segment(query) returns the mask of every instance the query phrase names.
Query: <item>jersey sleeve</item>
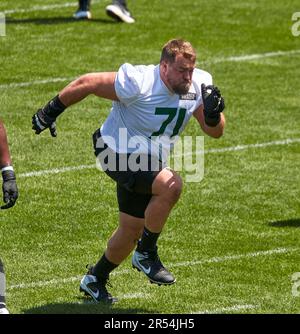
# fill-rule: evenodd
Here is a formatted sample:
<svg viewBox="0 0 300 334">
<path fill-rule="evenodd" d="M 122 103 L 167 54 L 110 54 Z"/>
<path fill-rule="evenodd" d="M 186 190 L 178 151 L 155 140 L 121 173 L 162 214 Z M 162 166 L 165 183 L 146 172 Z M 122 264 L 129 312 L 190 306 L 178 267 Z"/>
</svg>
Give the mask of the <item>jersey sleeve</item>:
<svg viewBox="0 0 300 334">
<path fill-rule="evenodd" d="M 115 90 L 118 97 L 120 101 L 126 105 L 130 104 L 137 100 L 140 94 L 143 80 L 143 74 L 137 70 L 137 68 L 130 64 L 126 63 L 119 68 L 115 81 Z"/>
</svg>

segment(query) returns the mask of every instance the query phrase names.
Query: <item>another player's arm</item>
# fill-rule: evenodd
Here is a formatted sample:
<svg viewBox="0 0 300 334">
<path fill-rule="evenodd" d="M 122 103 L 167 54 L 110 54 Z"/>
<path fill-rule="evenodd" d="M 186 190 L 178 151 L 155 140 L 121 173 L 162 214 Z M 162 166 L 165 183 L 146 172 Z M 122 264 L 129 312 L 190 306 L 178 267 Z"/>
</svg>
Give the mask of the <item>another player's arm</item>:
<svg viewBox="0 0 300 334">
<path fill-rule="evenodd" d="M 49 128 L 52 136 L 56 138 L 56 127 L 55 122 L 57 117 L 68 107 L 79 102 L 90 95 L 94 95 L 111 100 L 118 101 L 118 98 L 116 94 L 114 85 L 116 74 L 116 72 L 103 72 L 99 73 L 92 73 L 86 74 L 73 81 L 68 85 L 56 96 L 34 114 L 32 118 L 32 128 L 37 135 L 47 128 Z"/>
<path fill-rule="evenodd" d="M 1 120 L 0 123 L 0 165 L 3 182 L 2 187 L 3 199 L 6 204 L 0 207 L 3 209 L 8 209 L 14 205 L 18 197 L 18 191 L 17 187 L 15 174 L 12 165 L 9 149 L 6 132 L 5 128 Z"/>
<path fill-rule="evenodd" d="M 11 166 L 11 161 L 9 149 L 8 144 L 6 131 L 2 121 L 0 119 L 0 165 L 1 169 L 8 166 Z"/>
<path fill-rule="evenodd" d="M 220 114 L 220 119 L 219 123 L 215 126 L 214 127 L 206 125 L 204 113 L 204 109 L 203 105 L 199 106 L 193 114 L 193 116 L 196 118 L 202 129 L 206 134 L 212 137 L 217 138 L 221 137 L 223 135 L 225 124 L 225 118 L 223 113 Z"/>
</svg>

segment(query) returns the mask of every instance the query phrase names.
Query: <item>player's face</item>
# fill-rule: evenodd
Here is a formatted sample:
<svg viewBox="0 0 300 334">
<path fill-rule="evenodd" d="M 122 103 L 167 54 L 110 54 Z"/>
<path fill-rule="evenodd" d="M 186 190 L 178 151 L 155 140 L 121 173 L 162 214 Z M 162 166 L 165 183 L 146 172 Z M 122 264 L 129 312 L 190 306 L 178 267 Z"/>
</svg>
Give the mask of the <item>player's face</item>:
<svg viewBox="0 0 300 334">
<path fill-rule="evenodd" d="M 184 94 L 188 93 L 190 87 L 192 82 L 192 77 L 193 71 L 195 67 L 195 61 L 185 58 L 181 55 L 177 55 L 174 62 L 165 64 L 165 78 L 168 86 L 174 93 L 179 94 Z"/>
</svg>

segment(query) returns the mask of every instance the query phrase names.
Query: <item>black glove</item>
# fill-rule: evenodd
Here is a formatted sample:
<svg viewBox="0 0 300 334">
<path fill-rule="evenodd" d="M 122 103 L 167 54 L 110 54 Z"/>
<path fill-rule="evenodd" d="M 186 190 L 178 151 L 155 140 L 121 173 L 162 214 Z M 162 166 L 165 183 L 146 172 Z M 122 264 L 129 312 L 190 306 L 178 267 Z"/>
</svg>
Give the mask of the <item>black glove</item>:
<svg viewBox="0 0 300 334">
<path fill-rule="evenodd" d="M 6 204 L 2 206 L 1 205 L 1 209 L 7 209 L 13 206 L 14 206 L 15 203 L 18 197 L 18 190 L 16 182 L 15 172 L 11 170 L 7 170 L 2 172 L 3 182 L 2 188 L 3 192 L 3 200 Z"/>
<path fill-rule="evenodd" d="M 36 132 L 34 133 L 39 134 L 46 129 L 49 128 L 52 137 L 56 137 L 57 135 L 55 122 L 57 117 L 66 109 L 66 107 L 61 101 L 58 95 L 51 100 L 41 109 L 40 109 L 33 115 L 32 120 L 32 129 Z"/>
<path fill-rule="evenodd" d="M 209 126 L 213 127 L 217 125 L 220 121 L 221 116 L 220 115 L 221 112 L 225 109 L 225 105 L 223 97 L 222 97 L 219 89 L 213 85 L 205 86 L 205 84 L 201 84 L 201 90 L 204 107 L 204 111 L 205 123 Z"/>
<path fill-rule="evenodd" d="M 32 120 L 32 129 L 36 131 L 34 132 L 37 134 L 39 134 L 47 128 L 49 128 L 51 136 L 54 137 L 58 136 L 57 135 L 56 129 L 55 118 L 52 118 L 46 115 L 44 109 L 39 109 L 36 114 L 33 115 Z"/>
</svg>

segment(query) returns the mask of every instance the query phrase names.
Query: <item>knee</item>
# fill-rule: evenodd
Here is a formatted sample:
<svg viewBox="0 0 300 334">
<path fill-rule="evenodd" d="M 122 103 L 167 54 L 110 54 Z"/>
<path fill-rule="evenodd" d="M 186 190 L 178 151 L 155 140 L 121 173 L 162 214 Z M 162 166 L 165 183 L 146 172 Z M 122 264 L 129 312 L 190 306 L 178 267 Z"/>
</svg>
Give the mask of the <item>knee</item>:
<svg viewBox="0 0 300 334">
<path fill-rule="evenodd" d="M 170 204 L 175 204 L 179 199 L 182 191 L 183 185 L 183 183 L 179 175 L 175 174 L 174 174 L 171 179 L 166 182 L 163 188 L 163 191 L 161 195 L 164 197 L 167 202 L 170 202 Z"/>
<path fill-rule="evenodd" d="M 169 190 L 171 200 L 176 203 L 178 200 L 180 196 L 182 191 L 183 185 L 181 178 L 177 175 L 175 176 L 173 181 L 170 185 Z"/>
</svg>

